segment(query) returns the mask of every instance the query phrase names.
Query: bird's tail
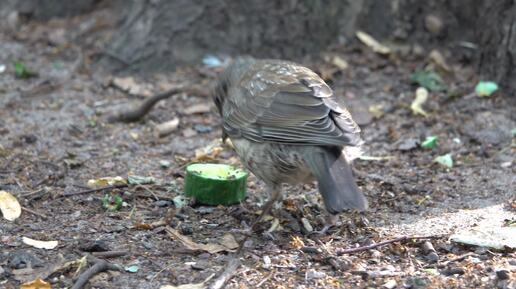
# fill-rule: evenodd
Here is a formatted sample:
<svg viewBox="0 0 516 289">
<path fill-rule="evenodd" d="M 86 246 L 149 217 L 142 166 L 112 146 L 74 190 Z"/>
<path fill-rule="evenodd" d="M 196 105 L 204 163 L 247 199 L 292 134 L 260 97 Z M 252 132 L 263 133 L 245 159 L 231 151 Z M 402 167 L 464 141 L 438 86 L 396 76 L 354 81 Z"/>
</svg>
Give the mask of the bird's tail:
<svg viewBox="0 0 516 289">
<path fill-rule="evenodd" d="M 327 211 L 332 214 L 336 214 L 348 209 L 354 209 L 360 211 L 365 211 L 368 207 L 367 201 L 363 194 L 359 189 L 357 185 L 350 166 L 341 151 L 337 148 L 322 148 L 316 152 L 304 153 L 305 160 L 318 182 L 319 190 L 324 200 Z"/>
</svg>

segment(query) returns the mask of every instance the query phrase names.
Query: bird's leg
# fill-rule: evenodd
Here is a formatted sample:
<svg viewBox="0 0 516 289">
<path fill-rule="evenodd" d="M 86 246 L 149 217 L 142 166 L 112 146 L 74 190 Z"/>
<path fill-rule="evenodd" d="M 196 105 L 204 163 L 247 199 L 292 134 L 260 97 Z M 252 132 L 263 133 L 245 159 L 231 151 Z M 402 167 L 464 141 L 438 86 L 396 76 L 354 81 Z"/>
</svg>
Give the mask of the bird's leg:
<svg viewBox="0 0 516 289">
<path fill-rule="evenodd" d="M 281 189 L 277 187 L 272 187 L 271 192 L 269 199 L 262 207 L 262 212 L 252 224 L 250 228 L 249 229 L 249 234 L 245 234 L 245 235 L 244 239 L 240 242 L 239 247 L 237 253 L 240 253 L 242 249 L 244 244 L 247 240 L 251 233 L 255 231 L 257 227 L 257 226 L 270 211 L 275 202 L 278 200 L 281 195 Z"/>
<path fill-rule="evenodd" d="M 261 214 L 258 217 L 252 224 L 250 230 L 252 232 L 255 230 L 259 222 L 261 222 L 266 215 L 270 212 L 273 206 L 280 197 L 281 195 L 281 191 L 279 188 L 275 187 L 270 190 L 269 200 L 262 206 Z"/>
</svg>

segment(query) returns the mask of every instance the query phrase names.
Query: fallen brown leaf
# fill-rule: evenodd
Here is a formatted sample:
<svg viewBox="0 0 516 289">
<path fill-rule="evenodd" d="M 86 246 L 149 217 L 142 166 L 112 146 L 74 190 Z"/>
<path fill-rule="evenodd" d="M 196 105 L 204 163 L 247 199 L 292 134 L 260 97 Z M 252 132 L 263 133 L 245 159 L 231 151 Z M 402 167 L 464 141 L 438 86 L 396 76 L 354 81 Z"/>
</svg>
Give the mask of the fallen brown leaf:
<svg viewBox="0 0 516 289">
<path fill-rule="evenodd" d="M 232 235 L 226 234 L 230 236 L 224 236 L 221 242 L 223 244 L 203 244 L 194 242 L 192 239 L 179 233 L 178 231 L 170 227 L 166 227 L 166 230 L 172 238 L 179 241 L 186 247 L 190 250 L 195 251 L 205 251 L 212 254 L 225 251 L 230 252 L 234 252 L 238 245 L 238 244 Z"/>
<path fill-rule="evenodd" d="M 45 281 L 39 278 L 35 280 L 30 282 L 25 283 L 20 286 L 20 289 L 51 289 L 51 285 L 49 282 L 45 282 Z"/>
</svg>

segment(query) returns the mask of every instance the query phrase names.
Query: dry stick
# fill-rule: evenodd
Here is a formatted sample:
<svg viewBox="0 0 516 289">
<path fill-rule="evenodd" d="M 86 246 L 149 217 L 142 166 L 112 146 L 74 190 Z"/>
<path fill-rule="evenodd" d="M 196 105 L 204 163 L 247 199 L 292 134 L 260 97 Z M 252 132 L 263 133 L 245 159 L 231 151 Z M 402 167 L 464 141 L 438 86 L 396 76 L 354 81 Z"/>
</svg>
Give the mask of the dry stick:
<svg viewBox="0 0 516 289">
<path fill-rule="evenodd" d="M 237 270 L 241 264 L 240 260 L 239 259 L 237 255 L 236 257 L 232 257 L 228 263 L 225 270 L 220 274 L 220 276 L 215 279 L 208 288 L 209 289 L 219 289 L 224 288 L 226 283 L 235 275 Z"/>
<path fill-rule="evenodd" d="M 121 250 L 119 251 L 112 251 L 96 252 L 92 252 L 93 256 L 97 257 L 106 258 L 113 258 L 120 257 L 124 256 L 128 254 L 128 251 L 125 251 Z"/>
<path fill-rule="evenodd" d="M 404 236 L 398 237 L 394 239 L 388 240 L 373 244 L 365 246 L 355 247 L 357 248 L 351 248 L 339 250 L 335 253 L 339 256 L 341 255 L 355 253 L 365 251 L 379 247 L 387 245 L 392 243 L 401 242 L 409 240 L 415 240 L 434 239 L 442 237 L 443 236 L 432 235 L 434 236 Z"/>
<path fill-rule="evenodd" d="M 77 280 L 71 289 L 80 289 L 84 287 L 89 280 L 95 275 L 106 270 L 123 271 L 123 269 L 118 265 L 110 263 L 105 260 L 96 258 L 96 257 L 89 255 L 87 260 L 95 264 L 87 270 L 82 273 Z"/>
<path fill-rule="evenodd" d="M 46 216 L 31 209 L 24 207 L 22 207 L 22 210 L 26 211 L 30 213 L 40 217 L 45 220 L 47 219 L 47 216 Z"/>
<path fill-rule="evenodd" d="M 267 276 L 260 281 L 256 286 L 256 288 L 259 288 L 268 280 L 276 273 L 274 272 L 270 272 Z"/>
<path fill-rule="evenodd" d="M 141 105 L 134 109 L 126 111 L 120 112 L 117 114 L 109 117 L 108 120 L 110 122 L 118 122 L 116 121 L 125 122 L 134 122 L 140 119 L 150 111 L 155 104 L 161 100 L 168 98 L 173 95 L 184 91 L 184 88 L 176 87 L 164 92 L 145 99 L 141 104 Z"/>
<path fill-rule="evenodd" d="M 464 254 L 440 263 L 434 264 L 429 264 L 424 266 L 423 268 L 432 268 L 434 267 L 441 268 L 445 267 L 451 263 L 461 261 L 466 258 L 469 257 L 479 256 L 478 255 L 478 254 L 474 252 L 469 252 Z"/>
<path fill-rule="evenodd" d="M 107 186 L 98 188 L 84 190 L 82 191 L 67 193 L 63 194 L 60 196 L 58 197 L 66 197 L 76 195 L 92 193 L 101 191 L 106 190 L 110 190 L 110 189 L 127 187 L 129 185 L 111 185 Z"/>
</svg>

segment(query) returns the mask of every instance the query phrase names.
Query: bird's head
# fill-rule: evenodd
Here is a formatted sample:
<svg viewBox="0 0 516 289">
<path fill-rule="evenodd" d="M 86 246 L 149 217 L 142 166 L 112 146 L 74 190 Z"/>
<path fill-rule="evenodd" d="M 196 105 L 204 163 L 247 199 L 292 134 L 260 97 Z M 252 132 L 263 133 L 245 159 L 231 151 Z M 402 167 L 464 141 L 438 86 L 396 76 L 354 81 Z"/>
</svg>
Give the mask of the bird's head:
<svg viewBox="0 0 516 289">
<path fill-rule="evenodd" d="M 217 84 L 213 93 L 213 100 L 222 118 L 223 116 L 224 103 L 228 99 L 229 94 L 231 93 L 231 89 L 239 83 L 242 77 L 249 68 L 256 60 L 251 57 L 238 57 L 233 60 L 221 74 L 217 82 Z M 227 134 L 223 131 L 223 142 L 227 138 Z"/>
<path fill-rule="evenodd" d="M 249 68 L 252 64 L 256 62 L 255 58 L 244 56 L 246 57 L 238 57 L 231 61 L 225 70 L 220 75 L 213 95 L 213 99 L 222 117 L 222 112 L 224 103 L 232 87 L 238 84 L 245 73 Z"/>
</svg>

